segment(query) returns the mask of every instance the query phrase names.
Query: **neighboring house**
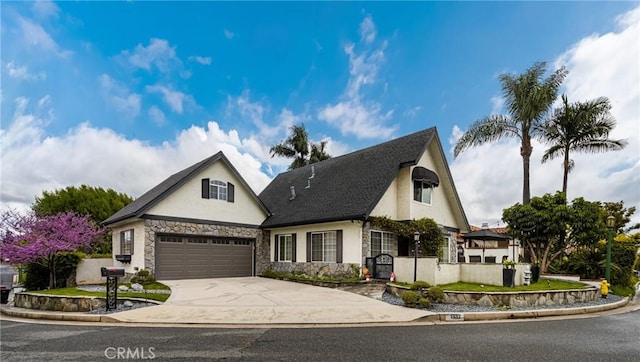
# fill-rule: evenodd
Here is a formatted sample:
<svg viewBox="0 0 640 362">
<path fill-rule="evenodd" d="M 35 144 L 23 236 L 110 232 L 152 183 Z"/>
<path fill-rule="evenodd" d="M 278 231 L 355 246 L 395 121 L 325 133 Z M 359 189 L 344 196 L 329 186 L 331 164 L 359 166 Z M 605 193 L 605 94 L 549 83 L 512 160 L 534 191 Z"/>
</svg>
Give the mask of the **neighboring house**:
<svg viewBox="0 0 640 362">
<path fill-rule="evenodd" d="M 502 263 L 503 259 L 513 260 L 518 261 L 522 250 L 518 241 L 511 238 L 507 240 L 483 240 L 463 239 L 464 235 L 460 234 L 458 237 L 458 258 L 460 263 Z M 480 227 L 471 225 L 471 231 L 476 231 L 486 229 L 506 236 L 508 231 L 506 227 L 496 227 L 490 228 L 485 223 Z"/>
<path fill-rule="evenodd" d="M 280 174 L 257 197 L 221 152 L 172 176 L 106 220 L 105 224 L 113 230 L 113 248 L 116 260 L 121 260 L 129 273 L 144 268 L 154 272 L 158 279 L 166 279 L 256 275 L 268 269 L 326 275 L 343 275 L 358 272 L 367 257 L 385 253 L 395 256 L 409 256 L 414 241 L 397 237 L 385 230 L 373 229 L 369 221 L 370 216 L 385 216 L 400 221 L 431 217 L 440 226 L 447 239 L 442 251 L 444 262 L 457 262 L 456 234 L 469 232 L 469 226 L 458 196 L 436 129 L 431 128 L 401 138 Z"/>
</svg>

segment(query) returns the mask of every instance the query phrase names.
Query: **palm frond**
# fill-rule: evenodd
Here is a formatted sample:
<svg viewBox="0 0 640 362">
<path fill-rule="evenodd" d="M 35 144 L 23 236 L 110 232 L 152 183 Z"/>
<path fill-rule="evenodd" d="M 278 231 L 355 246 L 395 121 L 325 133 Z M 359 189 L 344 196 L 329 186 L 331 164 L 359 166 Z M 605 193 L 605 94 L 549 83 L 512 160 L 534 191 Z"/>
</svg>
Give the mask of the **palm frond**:
<svg viewBox="0 0 640 362">
<path fill-rule="evenodd" d="M 454 148 L 454 157 L 457 157 L 460 153 L 469 148 L 496 141 L 503 138 L 512 137 L 520 137 L 519 128 L 515 125 L 514 125 L 510 118 L 504 115 L 492 115 L 484 118 L 473 123 L 457 142 Z"/>
</svg>

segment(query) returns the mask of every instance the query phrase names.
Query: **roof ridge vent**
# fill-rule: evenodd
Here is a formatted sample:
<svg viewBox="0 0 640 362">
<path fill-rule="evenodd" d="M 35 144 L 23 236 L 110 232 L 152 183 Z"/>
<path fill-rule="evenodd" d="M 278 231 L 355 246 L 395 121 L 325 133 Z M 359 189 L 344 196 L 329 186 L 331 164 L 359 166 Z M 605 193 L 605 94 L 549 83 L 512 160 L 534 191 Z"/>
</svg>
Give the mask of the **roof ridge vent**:
<svg viewBox="0 0 640 362">
<path fill-rule="evenodd" d="M 294 200 L 296 196 L 295 190 L 295 186 L 290 186 L 290 194 L 291 192 L 290 200 Z"/>
<path fill-rule="evenodd" d="M 315 177 L 315 165 L 311 165 L 311 176 L 308 178 L 311 179 Z"/>
</svg>

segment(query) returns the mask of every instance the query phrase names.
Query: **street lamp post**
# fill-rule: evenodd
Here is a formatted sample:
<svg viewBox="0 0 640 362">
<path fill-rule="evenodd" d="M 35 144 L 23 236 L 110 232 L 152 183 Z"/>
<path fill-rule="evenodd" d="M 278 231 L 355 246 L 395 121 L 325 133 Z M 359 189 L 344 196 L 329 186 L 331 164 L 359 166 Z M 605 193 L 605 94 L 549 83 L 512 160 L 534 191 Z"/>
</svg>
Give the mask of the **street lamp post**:
<svg viewBox="0 0 640 362">
<path fill-rule="evenodd" d="M 613 230 L 615 226 L 615 216 L 608 216 L 606 222 L 608 230 L 607 235 L 607 250 L 606 263 L 605 278 L 608 283 L 611 283 L 611 248 L 613 240 Z"/>
<path fill-rule="evenodd" d="M 418 252 L 420 244 L 420 234 L 417 230 L 415 233 L 414 231 L 414 277 L 413 279 L 415 283 L 417 279 L 417 262 Z"/>
</svg>

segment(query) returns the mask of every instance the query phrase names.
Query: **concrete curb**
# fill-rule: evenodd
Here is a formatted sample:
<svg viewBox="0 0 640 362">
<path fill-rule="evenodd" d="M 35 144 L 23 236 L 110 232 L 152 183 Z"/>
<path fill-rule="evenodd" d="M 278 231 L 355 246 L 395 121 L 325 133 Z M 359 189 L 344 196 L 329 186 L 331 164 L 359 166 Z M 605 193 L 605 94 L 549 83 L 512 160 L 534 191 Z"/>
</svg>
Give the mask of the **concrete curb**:
<svg viewBox="0 0 640 362">
<path fill-rule="evenodd" d="M 620 308 L 628 304 L 630 298 L 626 297 L 622 301 L 595 306 L 571 308 L 548 309 L 536 310 L 509 311 L 487 312 L 451 313 L 438 313 L 438 320 L 444 322 L 477 321 L 481 321 L 513 319 L 522 319 L 548 317 L 555 316 L 564 316 L 596 313 Z"/>
<path fill-rule="evenodd" d="M 328 324 L 316 323 L 293 323 L 261 325 L 274 327 L 279 326 L 326 326 L 357 325 L 361 326 L 389 324 L 405 324 L 447 322 L 484 321 L 526 319 L 556 316 L 565 316 L 596 313 L 624 307 L 630 302 L 628 296 L 621 301 L 597 306 L 572 308 L 536 310 L 510 311 L 484 312 L 454 313 L 439 313 L 415 319 L 411 321 L 347 323 L 332 323 Z M 120 320 L 109 315 L 93 315 L 81 313 L 62 312 L 31 310 L 6 306 L 0 306 L 0 314 L 12 317 L 39 320 L 65 321 L 70 322 L 114 323 L 133 326 L 137 324 L 149 324 L 148 322 L 140 323 Z M 203 323 L 202 326 L 227 326 L 251 328 L 256 326 L 250 324 L 237 324 L 236 323 Z M 640 310 L 640 305 L 632 307 L 631 311 Z M 190 323 L 190 327 L 198 325 Z M 153 323 L 160 325 L 164 323 Z"/>
</svg>

